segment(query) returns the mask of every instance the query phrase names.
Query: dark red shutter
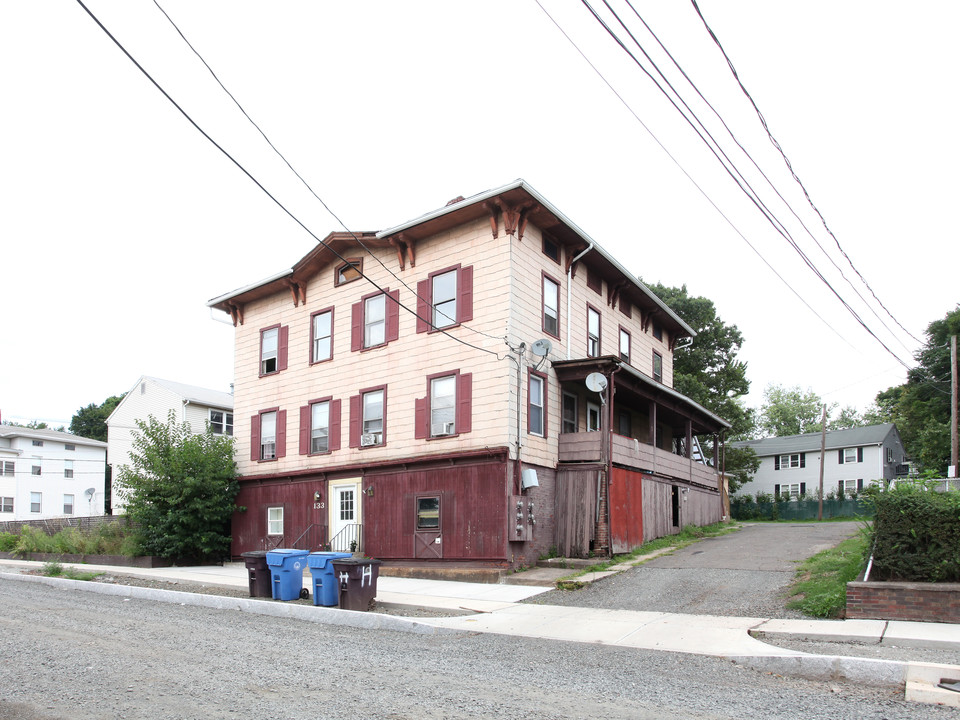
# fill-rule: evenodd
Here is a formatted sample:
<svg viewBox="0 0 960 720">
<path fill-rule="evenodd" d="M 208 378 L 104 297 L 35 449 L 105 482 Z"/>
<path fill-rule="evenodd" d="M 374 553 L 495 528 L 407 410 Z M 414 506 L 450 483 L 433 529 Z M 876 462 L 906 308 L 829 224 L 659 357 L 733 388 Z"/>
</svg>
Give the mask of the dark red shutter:
<svg viewBox="0 0 960 720">
<path fill-rule="evenodd" d="M 349 440 L 349 447 L 355 448 L 360 446 L 361 424 L 361 395 L 350 396 Z"/>
<path fill-rule="evenodd" d="M 457 393 L 456 432 L 459 434 L 471 432 L 472 428 L 472 373 L 465 373 L 458 376 Z"/>
<path fill-rule="evenodd" d="M 432 284 L 430 280 L 424 280 L 417 283 L 417 326 L 416 333 L 429 332 L 432 322 L 432 299 L 431 286 Z"/>
<path fill-rule="evenodd" d="M 780 498 L 779 497 L 780 493 L 780 487 L 782 487 L 778 484 L 775 484 L 774 489 L 774 494 L 775 500 Z"/>
<path fill-rule="evenodd" d="M 459 273 L 458 280 L 458 316 L 457 321 L 461 323 L 473 321 L 473 266 L 462 267 Z"/>
<path fill-rule="evenodd" d="M 329 430 L 329 450 L 332 452 L 341 449 L 341 399 L 330 401 Z"/>
<path fill-rule="evenodd" d="M 776 456 L 775 457 L 775 470 L 779 470 L 781 469 L 780 462 L 780 456 L 778 455 Z"/>
<path fill-rule="evenodd" d="M 300 407 L 299 440 L 299 455 L 309 454 L 310 450 L 310 442 L 311 408 L 309 405 Z"/>
<path fill-rule="evenodd" d="M 362 349 L 363 343 L 363 301 L 351 305 L 351 351 L 358 351 Z"/>
<path fill-rule="evenodd" d="M 843 499 L 844 495 L 844 480 L 839 480 L 838 483 L 839 499 Z"/>
<path fill-rule="evenodd" d="M 800 456 L 800 466 L 801 468 L 805 468 L 805 453 L 801 453 Z"/>
<path fill-rule="evenodd" d="M 277 410 L 277 416 L 276 439 L 277 445 L 276 456 L 278 459 L 286 456 L 286 410 Z"/>
<path fill-rule="evenodd" d="M 863 448 L 861 447 L 857 449 L 857 462 L 859 463 L 863 462 Z"/>
<path fill-rule="evenodd" d="M 260 442 L 260 418 L 259 414 L 256 414 L 251 417 L 251 438 L 250 459 L 255 462 L 260 459 L 259 454 L 260 450 L 259 446 Z"/>
<path fill-rule="evenodd" d="M 863 480 L 862 478 L 857 480 L 857 491 L 859 492 L 863 490 Z"/>
<path fill-rule="evenodd" d="M 287 369 L 288 361 L 288 342 L 289 326 L 280 326 L 278 334 L 278 371 L 282 371 Z"/>
<path fill-rule="evenodd" d="M 800 484 L 800 494 L 805 496 L 806 492 L 806 483 L 802 482 Z"/>
<path fill-rule="evenodd" d="M 386 333 L 385 342 L 389 343 L 398 339 L 399 335 L 399 290 L 395 290 L 388 293 L 390 299 L 385 300 L 386 308 Z"/>
<path fill-rule="evenodd" d="M 841 449 L 838 452 L 838 463 L 840 464 L 844 464 L 844 451 L 845 450 Z"/>
<path fill-rule="evenodd" d="M 427 404 L 428 400 L 425 396 L 424 398 L 415 398 L 415 425 L 414 430 L 416 439 L 423 439 L 429 436 L 430 431 L 429 426 L 429 421 Z"/>
</svg>

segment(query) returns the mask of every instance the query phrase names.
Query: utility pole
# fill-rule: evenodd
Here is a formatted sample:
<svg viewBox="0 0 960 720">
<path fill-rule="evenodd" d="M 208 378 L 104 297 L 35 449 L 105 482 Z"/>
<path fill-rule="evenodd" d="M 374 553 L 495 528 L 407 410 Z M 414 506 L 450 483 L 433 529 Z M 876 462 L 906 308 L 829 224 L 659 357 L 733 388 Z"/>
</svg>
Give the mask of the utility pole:
<svg viewBox="0 0 960 720">
<path fill-rule="evenodd" d="M 821 429 L 821 446 L 820 457 L 819 480 L 819 492 L 818 515 L 818 521 L 822 521 L 823 507 L 823 482 L 824 476 L 825 454 L 826 413 L 827 404 L 824 404 L 822 412 Z"/>
<path fill-rule="evenodd" d="M 956 478 L 960 475 L 960 458 L 958 458 L 958 427 L 958 386 L 957 363 L 957 337 L 954 333 L 951 337 L 951 443 L 951 452 L 952 476 Z"/>
</svg>

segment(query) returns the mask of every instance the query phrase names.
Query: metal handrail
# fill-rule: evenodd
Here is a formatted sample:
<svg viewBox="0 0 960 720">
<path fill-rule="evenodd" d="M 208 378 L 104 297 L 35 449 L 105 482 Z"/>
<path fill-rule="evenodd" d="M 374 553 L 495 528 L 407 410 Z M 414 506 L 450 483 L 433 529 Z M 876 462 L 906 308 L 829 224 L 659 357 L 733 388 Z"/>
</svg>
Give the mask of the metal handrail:
<svg viewBox="0 0 960 720">
<path fill-rule="evenodd" d="M 362 551 L 363 547 L 362 538 L 363 540 L 362 524 L 358 523 L 353 523 L 347 525 L 330 540 L 328 544 L 329 550 L 337 552 L 353 552 Z"/>
</svg>

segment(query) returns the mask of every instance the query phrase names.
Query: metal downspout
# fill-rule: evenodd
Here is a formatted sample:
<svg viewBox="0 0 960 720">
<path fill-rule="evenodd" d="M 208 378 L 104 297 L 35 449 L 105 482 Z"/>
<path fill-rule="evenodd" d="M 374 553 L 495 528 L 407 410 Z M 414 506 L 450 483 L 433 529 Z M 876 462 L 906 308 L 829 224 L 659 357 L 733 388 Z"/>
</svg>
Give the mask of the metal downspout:
<svg viewBox="0 0 960 720">
<path fill-rule="evenodd" d="M 619 363 L 610 373 L 608 383 L 608 406 L 607 410 L 608 420 L 608 426 L 604 443 L 607 447 L 607 454 L 605 466 L 606 484 L 606 499 L 608 552 L 611 558 L 613 554 L 612 545 L 612 519 L 610 489 L 612 474 L 612 445 L 615 389 L 614 384 L 614 376 L 623 366 Z"/>
<path fill-rule="evenodd" d="M 571 324 L 571 297 L 572 271 L 575 263 L 594 248 L 594 244 L 592 241 L 584 250 L 573 258 L 568 266 L 567 277 L 567 302 L 566 325 L 566 360 L 571 359 L 570 326 Z"/>
</svg>

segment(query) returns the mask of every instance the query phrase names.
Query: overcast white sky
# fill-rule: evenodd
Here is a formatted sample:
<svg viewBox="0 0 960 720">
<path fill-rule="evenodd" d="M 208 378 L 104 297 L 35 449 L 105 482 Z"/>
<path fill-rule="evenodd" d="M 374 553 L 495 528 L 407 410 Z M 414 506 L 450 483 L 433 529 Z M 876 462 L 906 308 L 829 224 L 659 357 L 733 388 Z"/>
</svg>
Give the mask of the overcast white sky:
<svg viewBox="0 0 960 720">
<path fill-rule="evenodd" d="M 737 189 L 659 92 L 607 36 L 580 2 L 541 1 L 683 168 L 798 294 L 787 288 L 711 205 L 583 59 L 534 0 L 329 3 L 159 0 L 162 6 L 271 139 L 351 230 L 378 230 L 522 176 L 634 273 L 651 282 L 681 285 L 714 301 L 723 320 L 741 328 L 754 407 L 767 383 L 808 386 L 832 402 L 865 408 L 879 390 L 904 381 L 905 369 L 859 326 Z M 226 391 L 232 379 L 232 328 L 205 307 L 209 299 L 293 265 L 315 242 L 186 121 L 73 0 L 0 3 L 0 63 L 4 69 L 0 140 L 0 291 L 6 308 L 0 340 L 0 411 L 4 420 L 68 423 L 76 409 L 129 389 L 142 373 Z M 902 4 L 828 1 L 699 0 L 699 5 L 843 248 L 893 315 L 915 336 L 957 304 L 957 135 L 960 4 L 945 1 Z M 341 228 L 268 148 L 150 0 L 89 0 L 89 8 L 180 105 L 319 237 Z M 851 281 L 856 279 L 793 183 L 690 3 L 634 0 L 635 6 Z M 901 360 L 909 361 L 917 344 L 874 304 L 881 324 L 755 171 L 748 178 L 832 284 Z M 692 105 L 693 95 L 623 0 L 611 4 Z M 701 103 L 693 107 L 719 140 L 724 132 Z"/>
</svg>

